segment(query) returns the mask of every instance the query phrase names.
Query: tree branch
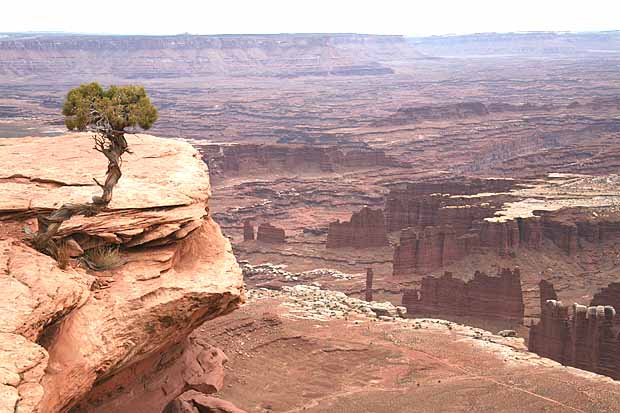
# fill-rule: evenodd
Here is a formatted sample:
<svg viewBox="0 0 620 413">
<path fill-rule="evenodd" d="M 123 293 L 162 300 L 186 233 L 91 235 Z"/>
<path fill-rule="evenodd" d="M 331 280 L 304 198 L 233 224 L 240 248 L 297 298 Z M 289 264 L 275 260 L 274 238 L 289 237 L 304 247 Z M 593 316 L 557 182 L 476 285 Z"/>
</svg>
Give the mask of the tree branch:
<svg viewBox="0 0 620 413">
<path fill-rule="evenodd" d="M 65 204 L 47 216 L 41 215 L 37 216 L 38 226 L 38 231 L 33 237 L 33 245 L 39 250 L 54 255 L 57 250 L 57 246 L 53 239 L 58 232 L 63 222 L 76 215 L 93 216 L 105 209 L 111 203 L 114 188 L 122 176 L 121 168 L 122 162 L 122 155 L 128 151 L 128 144 L 124 136 L 124 132 L 114 129 L 104 114 L 99 113 L 96 109 L 91 109 L 91 115 L 96 121 L 91 131 L 95 132 L 94 138 L 94 149 L 103 154 L 108 160 L 105 183 L 101 184 L 96 178 L 92 178 L 102 191 L 101 196 L 92 196 L 92 202 L 80 204 Z"/>
</svg>

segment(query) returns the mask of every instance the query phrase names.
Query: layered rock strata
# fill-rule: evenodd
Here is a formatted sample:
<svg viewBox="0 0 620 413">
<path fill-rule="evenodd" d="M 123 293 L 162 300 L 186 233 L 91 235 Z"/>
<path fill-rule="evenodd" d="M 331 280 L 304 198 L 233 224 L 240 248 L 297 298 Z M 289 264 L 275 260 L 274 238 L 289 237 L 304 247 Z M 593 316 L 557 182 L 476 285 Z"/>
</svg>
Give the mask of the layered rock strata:
<svg viewBox="0 0 620 413">
<path fill-rule="evenodd" d="M 242 276 L 228 242 L 208 213 L 210 190 L 207 168 L 196 151 L 188 143 L 142 135 L 129 135 L 128 140 L 132 152 L 123 159 L 123 174 L 108 210 L 94 217 L 75 217 L 65 222 L 58 234 L 58 241 L 73 245 L 77 253 L 103 247 L 116 251 L 120 257 L 112 269 L 96 273 L 87 271 L 74 261 L 63 271 L 53 259 L 37 252 L 22 241 L 1 236 L 0 245 L 0 278 L 3 285 L 1 366 L 6 373 L 0 401 L 2 411 L 49 413 L 119 411 L 161 411 L 166 404 L 184 391 L 208 381 L 196 377 L 210 374 L 208 366 L 199 360 L 212 352 L 183 352 L 183 344 L 192 330 L 207 320 L 232 311 L 243 299 Z M 0 233 L 20 237 L 19 233 L 10 229 L 30 225 L 37 212 L 53 210 L 65 202 L 84 202 L 99 191 L 92 178 L 105 173 L 106 159 L 93 150 L 90 135 L 72 134 L 58 138 L 29 138 L 4 140 L 0 158 Z M 158 389 L 156 373 L 167 379 L 165 390 Z M 138 399 L 149 410 L 134 410 Z M 36 156 L 37 162 L 23 162 Z M 175 366 L 163 373 L 165 365 Z M 194 369 L 199 363 L 204 369 Z"/>
<path fill-rule="evenodd" d="M 276 227 L 269 223 L 263 223 L 259 225 L 257 233 L 257 241 L 265 243 L 285 243 L 285 230 L 281 228 Z"/>
<path fill-rule="evenodd" d="M 244 220 L 243 231 L 243 235 L 244 241 L 251 241 L 255 240 L 255 232 L 254 227 L 249 220 Z"/>
<path fill-rule="evenodd" d="M 588 307 L 576 304 L 569 308 L 560 301 L 548 300 L 542 308 L 540 322 L 530 328 L 528 347 L 530 351 L 554 360 L 562 364 L 590 371 L 620 380 L 620 340 L 617 326 L 614 326 L 615 309 L 611 306 L 592 306 Z"/>
<path fill-rule="evenodd" d="M 447 272 L 439 278 L 428 276 L 423 278 L 419 289 L 406 290 L 403 295 L 402 303 L 407 309 L 408 313 L 416 315 L 421 314 L 464 316 L 469 316 L 481 318 L 493 318 L 522 321 L 524 313 L 524 306 L 519 269 L 502 269 L 495 277 L 476 271 L 472 280 L 464 281 L 453 277 L 451 273 Z"/>
<path fill-rule="evenodd" d="M 582 241 L 597 244 L 620 238 L 620 219 L 615 215 L 602 216 L 582 208 L 568 208 L 563 210 L 551 212 L 547 212 L 541 211 L 542 217 L 541 223 L 544 237 L 551 240 L 568 255 L 574 255 L 581 247 Z"/>
<path fill-rule="evenodd" d="M 558 296 L 552 283 L 546 280 L 542 279 L 539 283 L 540 306 L 541 310 L 544 308 L 545 304 L 548 300 L 558 300 Z"/>
<path fill-rule="evenodd" d="M 240 409 L 230 402 L 211 396 L 207 396 L 202 393 L 195 391 L 188 391 L 171 402 L 162 413 L 200 413 L 204 412 L 215 413 L 246 413 L 245 411 Z"/>
<path fill-rule="evenodd" d="M 381 150 L 363 147 L 340 148 L 336 146 L 324 146 L 313 144 L 197 144 L 211 170 L 212 176 L 223 176 L 228 177 L 240 175 L 270 174 L 277 173 L 283 174 L 290 173 L 298 174 L 302 172 L 329 172 L 365 168 L 390 167 L 405 167 L 406 165 L 387 155 Z"/>
<path fill-rule="evenodd" d="M 605 177 L 569 176 L 549 176 L 549 182 L 542 184 L 532 181 L 521 189 L 515 181 L 500 179 L 477 180 L 464 178 L 460 181 L 453 182 L 448 180 L 415 183 L 391 190 L 386 199 L 385 210 L 387 231 L 400 231 L 400 243 L 395 247 L 393 274 L 398 276 L 433 271 L 455 262 L 474 252 L 493 252 L 500 256 L 515 256 L 519 248 L 541 249 L 547 239 L 568 255 L 573 255 L 589 244 L 599 244 L 617 240 L 620 236 L 620 218 L 615 207 L 611 208 L 618 201 L 611 195 L 615 189 L 616 176 Z M 510 193 L 490 192 L 510 189 Z"/>
<path fill-rule="evenodd" d="M 612 282 L 606 287 L 595 293 L 593 298 L 590 304 L 592 306 L 607 305 L 611 305 L 615 308 L 620 308 L 620 282 Z"/>
<path fill-rule="evenodd" d="M 449 180 L 410 183 L 401 188 L 392 188 L 386 197 L 385 207 L 386 225 L 389 232 L 397 231 L 409 227 L 416 227 L 433 226 L 449 224 L 469 228 L 473 222 L 493 215 L 497 207 L 486 202 L 474 202 L 476 198 L 466 199 L 465 204 L 457 198 L 451 198 L 456 195 L 469 196 L 482 193 L 492 194 L 506 192 L 516 185 L 513 180 L 497 179 L 476 179 L 461 177 Z"/>
<path fill-rule="evenodd" d="M 336 221 L 329 224 L 326 246 L 330 249 L 334 249 L 346 247 L 361 249 L 363 248 L 382 247 L 389 245 L 385 224 L 384 214 L 382 210 L 375 210 L 365 207 L 358 212 L 353 213 L 349 221 L 345 222 Z"/>
<path fill-rule="evenodd" d="M 394 276 L 403 276 L 413 273 L 421 273 L 435 270 L 465 257 L 480 246 L 480 237 L 474 233 L 458 235 L 452 227 L 448 226 L 436 227 L 430 226 L 418 231 L 411 228 L 400 231 L 400 241 L 394 250 L 393 271 Z"/>
</svg>

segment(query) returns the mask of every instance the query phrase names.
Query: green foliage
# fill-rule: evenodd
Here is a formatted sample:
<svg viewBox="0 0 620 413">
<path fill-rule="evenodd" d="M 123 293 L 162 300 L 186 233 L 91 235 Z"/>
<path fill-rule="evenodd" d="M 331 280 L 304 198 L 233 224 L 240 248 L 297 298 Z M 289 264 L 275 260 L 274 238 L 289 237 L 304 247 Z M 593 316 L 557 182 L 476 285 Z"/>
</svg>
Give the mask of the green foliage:
<svg viewBox="0 0 620 413">
<path fill-rule="evenodd" d="M 69 91 L 61 113 L 65 116 L 65 124 L 69 130 L 83 131 L 95 126 L 98 120 L 105 118 L 114 131 L 123 132 L 127 128 L 138 126 L 145 130 L 149 129 L 157 119 L 157 110 L 150 100 L 142 86 L 131 85 L 127 86 L 111 86 L 105 91 L 97 82 L 84 84 Z"/>
</svg>

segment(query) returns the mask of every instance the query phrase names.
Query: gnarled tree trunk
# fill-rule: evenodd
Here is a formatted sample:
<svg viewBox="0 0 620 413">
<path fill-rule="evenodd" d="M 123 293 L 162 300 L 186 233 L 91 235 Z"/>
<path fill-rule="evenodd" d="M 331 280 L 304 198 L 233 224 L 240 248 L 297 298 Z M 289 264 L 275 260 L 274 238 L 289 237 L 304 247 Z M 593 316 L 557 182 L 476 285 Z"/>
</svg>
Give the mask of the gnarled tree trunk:
<svg viewBox="0 0 620 413">
<path fill-rule="evenodd" d="M 102 196 L 92 196 L 92 202 L 79 204 L 70 203 L 64 204 L 58 209 L 47 216 L 39 215 L 37 219 L 38 223 L 38 231 L 33 237 L 33 245 L 40 251 L 45 252 L 53 256 L 57 256 L 58 246 L 53 238 L 58 232 L 63 222 L 76 215 L 93 216 L 105 209 L 112 199 L 114 187 L 120 179 L 122 175 L 121 171 L 122 155 L 129 150 L 123 131 L 113 131 L 108 125 L 100 130 L 94 136 L 95 145 L 94 149 L 104 154 L 108 160 L 108 165 L 105 182 L 101 184 L 94 178 L 95 183 L 102 189 Z"/>
</svg>

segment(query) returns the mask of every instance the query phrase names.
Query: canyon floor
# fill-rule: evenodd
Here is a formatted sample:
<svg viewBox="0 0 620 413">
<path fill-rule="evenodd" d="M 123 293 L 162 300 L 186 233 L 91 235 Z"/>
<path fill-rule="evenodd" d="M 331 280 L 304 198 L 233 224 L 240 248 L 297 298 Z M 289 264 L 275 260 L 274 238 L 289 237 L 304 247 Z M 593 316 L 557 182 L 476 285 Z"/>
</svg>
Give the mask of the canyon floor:
<svg viewBox="0 0 620 413">
<path fill-rule="evenodd" d="M 250 290 L 248 303 L 235 312 L 203 326 L 194 333 L 208 339 L 213 345 L 226 349 L 229 360 L 226 366 L 226 386 L 217 394 L 249 412 L 403 412 L 420 411 L 447 412 L 478 411 L 613 412 L 620 408 L 618 385 L 611 379 L 564 366 L 528 352 L 521 338 L 502 337 L 482 330 L 443 320 L 394 318 L 381 320 L 353 310 L 345 315 L 326 309 L 326 302 L 342 302 L 343 298 L 334 292 L 325 292 L 317 299 L 315 291 L 294 287 L 287 291 Z"/>
<path fill-rule="evenodd" d="M 521 33 L 415 38 L 346 34 L 337 35 L 159 36 L 6 35 L 0 41 L 0 236 L 8 252 L 24 244 L 24 225 L 34 229 L 35 215 L 93 195 L 92 177 L 105 169 L 84 135 L 67 135 L 59 112 L 67 90 L 83 82 L 144 84 L 161 116 L 152 132 L 170 142 L 143 135 L 130 136 L 136 151 L 127 158 L 109 215 L 68 221 L 60 235 L 88 248 L 112 244 L 131 260 L 114 274 L 86 274 L 75 259 L 81 296 L 36 316 L 30 332 L 18 326 L 10 330 L 43 354 L 35 378 L 7 376 L 3 383 L 13 403 L 41 399 L 44 387 L 64 413 L 154 412 L 175 401 L 168 413 L 197 413 L 201 402 L 177 399 L 187 390 L 211 393 L 249 412 L 572 411 L 620 411 L 620 370 L 620 206 L 620 33 Z M 97 331 L 64 335 L 62 327 L 80 326 L 80 313 L 99 304 L 109 313 L 104 326 L 114 338 L 97 344 Z M 79 354 L 88 364 L 67 360 L 53 337 L 66 337 L 72 349 L 87 338 L 94 355 Z M 63 363 L 89 373 L 75 388 L 62 390 Z M 220 277 L 226 287 L 211 304 L 210 282 Z M 580 318 L 557 302 L 590 306 Z M 191 316 L 167 305 L 177 293 Z M 248 302 L 235 309 L 245 299 L 233 253 L 243 272 Z M 58 141 L 80 142 L 65 153 Z M 23 373 L 25 365 L 13 363 L 9 371 Z M 14 277 L 6 258 L 4 279 Z M 378 305 L 362 303 L 369 292 Z M 528 349 L 532 330 L 538 347 Z M 124 308 L 138 321 L 128 324 Z M 143 301 L 157 308 L 140 310 Z M 55 281 L 66 273 L 51 271 Z"/>
</svg>

